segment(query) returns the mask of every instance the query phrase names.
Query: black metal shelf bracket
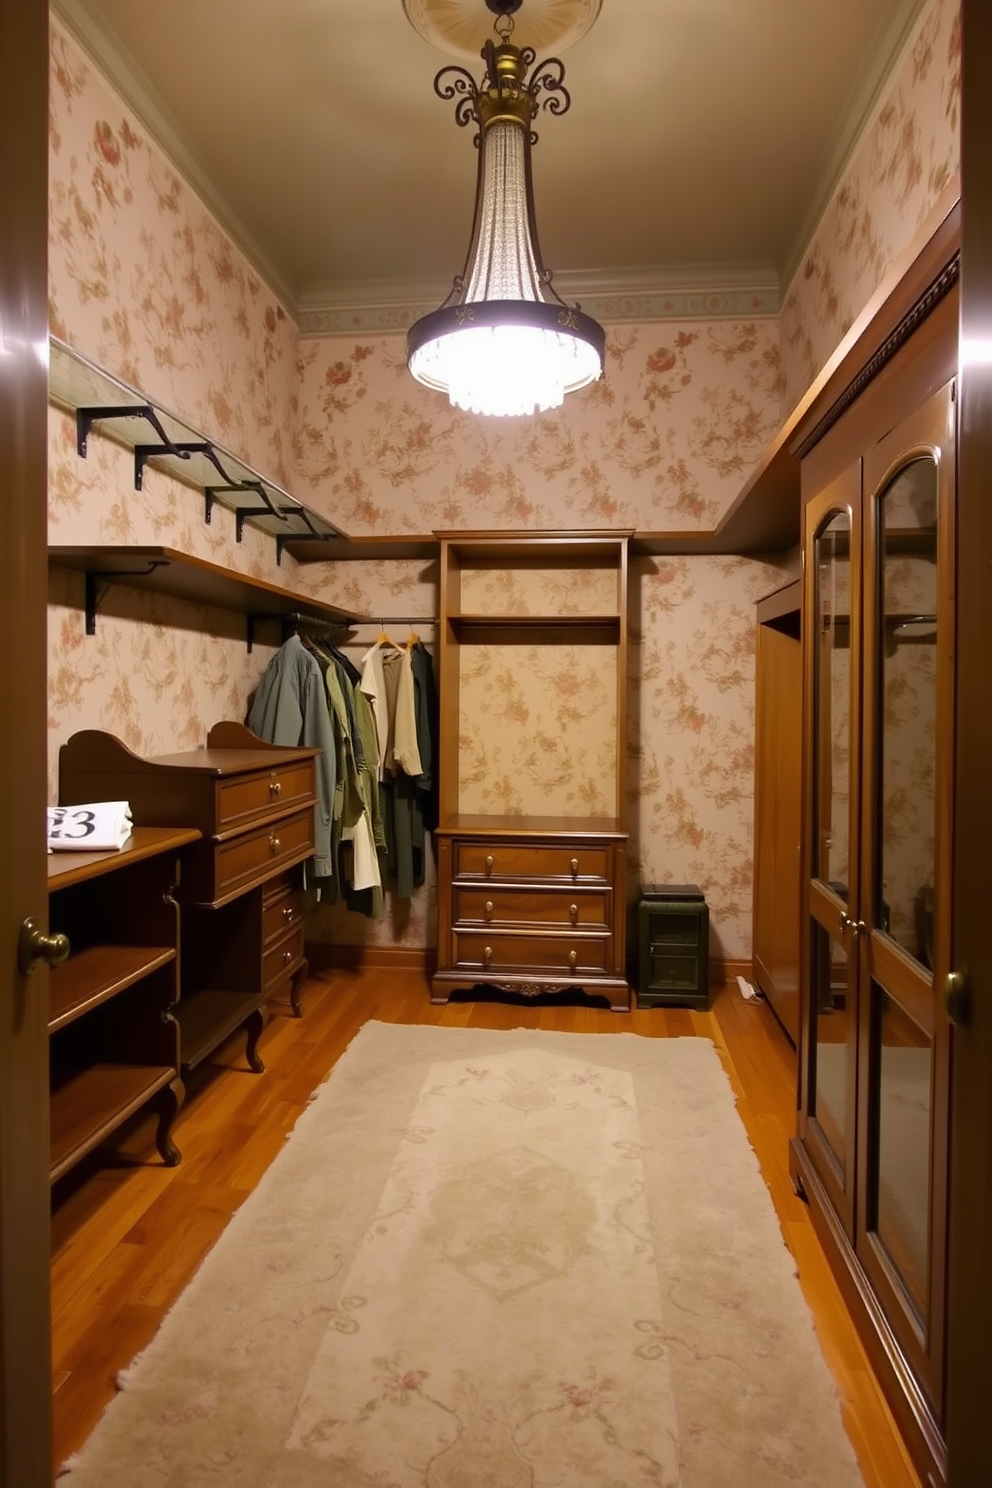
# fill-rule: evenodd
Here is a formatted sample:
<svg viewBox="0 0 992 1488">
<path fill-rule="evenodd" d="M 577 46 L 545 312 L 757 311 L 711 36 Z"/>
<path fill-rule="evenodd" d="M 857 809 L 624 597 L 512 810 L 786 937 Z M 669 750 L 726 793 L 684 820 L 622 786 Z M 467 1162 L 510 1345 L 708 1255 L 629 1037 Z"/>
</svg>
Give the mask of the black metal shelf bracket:
<svg viewBox="0 0 992 1488">
<path fill-rule="evenodd" d="M 187 458 L 167 435 L 154 408 L 149 403 L 110 407 L 80 407 L 76 409 L 77 451 L 80 457 L 86 458 L 88 436 L 95 422 L 101 420 L 121 418 L 142 417 L 150 423 L 161 440 L 165 451 L 180 458 Z"/>
<path fill-rule="evenodd" d="M 96 635 L 96 618 L 100 602 L 115 582 L 137 577 L 146 577 L 158 568 L 170 566 L 167 559 L 150 560 L 146 568 L 139 570 L 122 570 L 104 571 L 87 569 L 85 573 L 85 633 L 90 636 Z"/>
<path fill-rule="evenodd" d="M 162 446 L 142 444 L 135 445 L 134 450 L 135 469 L 134 480 L 136 490 L 142 490 L 144 468 L 149 459 L 168 454 L 185 460 L 194 454 L 201 454 L 214 466 L 229 489 L 240 489 L 231 480 L 221 463 L 214 446 L 208 441 L 174 443 L 170 442 Z"/>
</svg>

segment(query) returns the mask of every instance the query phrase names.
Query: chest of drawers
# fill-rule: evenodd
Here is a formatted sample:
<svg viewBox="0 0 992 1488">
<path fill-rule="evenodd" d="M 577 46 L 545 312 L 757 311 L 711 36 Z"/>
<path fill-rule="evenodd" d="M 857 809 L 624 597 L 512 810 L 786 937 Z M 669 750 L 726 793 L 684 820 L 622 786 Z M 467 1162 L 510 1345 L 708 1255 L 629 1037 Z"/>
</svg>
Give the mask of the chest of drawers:
<svg viewBox="0 0 992 1488">
<path fill-rule="evenodd" d="M 205 749 L 148 758 L 138 757 L 112 735 L 92 730 L 73 735 L 60 754 L 60 797 L 63 805 L 103 799 L 128 799 L 135 825 L 196 827 L 201 837 L 185 850 L 176 896 L 181 908 L 180 998 L 174 1011 L 180 1027 L 181 1069 L 190 1071 L 238 1028 L 245 1029 L 248 1066 L 257 1072 L 264 1068 L 256 1050 L 270 1000 L 286 998 L 297 1016 L 301 1012 L 300 993 L 307 969 L 303 939 L 302 866 L 314 849 L 315 750 L 282 748 L 264 743 L 239 724 L 223 723 L 211 730 Z"/>
<path fill-rule="evenodd" d="M 624 871 L 626 834 L 597 823 L 527 822 L 526 830 L 512 817 L 498 823 L 489 818 L 485 826 L 457 825 L 437 829 L 438 889 L 438 967 L 432 983 L 432 1001 L 445 1003 L 452 993 L 484 985 L 525 996 L 579 992 L 607 998 L 614 1009 L 628 1010 L 631 998 L 624 972 Z"/>
</svg>

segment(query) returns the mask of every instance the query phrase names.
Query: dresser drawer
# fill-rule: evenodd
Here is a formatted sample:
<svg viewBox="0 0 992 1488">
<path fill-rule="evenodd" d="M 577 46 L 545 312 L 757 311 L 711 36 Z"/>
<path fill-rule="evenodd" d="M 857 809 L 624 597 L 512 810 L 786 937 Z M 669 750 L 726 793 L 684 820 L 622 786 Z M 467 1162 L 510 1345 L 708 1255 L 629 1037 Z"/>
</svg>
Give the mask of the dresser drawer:
<svg viewBox="0 0 992 1488">
<path fill-rule="evenodd" d="M 264 951 L 262 965 L 262 983 L 264 992 L 268 995 L 302 962 L 304 954 L 304 934 L 302 921 L 283 938 L 277 941 Z"/>
<path fill-rule="evenodd" d="M 597 845 L 548 845 L 502 841 L 474 841 L 456 840 L 453 845 L 453 872 L 456 879 L 541 879 L 546 881 L 559 880 L 565 882 L 609 882 L 609 848 Z"/>
<path fill-rule="evenodd" d="M 579 977 L 586 973 L 603 975 L 608 967 L 611 935 L 533 935 L 496 932 L 489 934 L 455 929 L 453 933 L 455 968 L 474 971 L 484 977 L 503 971 L 537 970 Z"/>
<path fill-rule="evenodd" d="M 527 888 L 508 888 L 496 883 L 489 887 L 471 887 L 458 883 L 452 890 L 452 919 L 455 926 L 482 925 L 516 926 L 541 925 L 606 930 L 610 928 L 611 894 L 608 890 Z"/>
<path fill-rule="evenodd" d="M 263 890 L 262 933 L 263 944 L 267 944 L 291 927 L 303 922 L 303 891 L 299 884 L 297 874 L 286 874 L 266 883 Z"/>
<path fill-rule="evenodd" d="M 313 852 L 314 824 L 312 807 L 307 807 L 300 811 L 263 826 L 229 841 L 214 845 L 214 899 L 228 897 L 253 883 L 270 877 L 273 872 L 309 856 Z"/>
<path fill-rule="evenodd" d="M 278 765 L 262 771 L 228 777 L 219 781 L 216 790 L 216 808 L 217 830 L 222 833 L 240 828 L 259 818 L 270 816 L 275 812 L 290 812 L 305 803 L 313 804 L 315 789 L 315 773 L 312 759 Z"/>
</svg>

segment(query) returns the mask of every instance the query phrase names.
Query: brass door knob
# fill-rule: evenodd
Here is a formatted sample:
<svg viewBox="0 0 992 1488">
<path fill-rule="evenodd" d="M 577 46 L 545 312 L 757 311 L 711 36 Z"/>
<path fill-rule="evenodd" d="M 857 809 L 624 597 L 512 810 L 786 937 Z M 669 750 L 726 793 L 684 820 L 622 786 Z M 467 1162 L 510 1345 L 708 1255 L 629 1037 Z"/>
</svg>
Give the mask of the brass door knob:
<svg viewBox="0 0 992 1488">
<path fill-rule="evenodd" d="M 577 876 L 579 868 L 579 860 L 574 856 L 570 861 L 570 865 L 573 876 Z"/>
<path fill-rule="evenodd" d="M 275 796 L 280 795 L 282 787 L 281 782 L 275 779 L 270 780 L 269 789 L 271 794 Z"/>
<path fill-rule="evenodd" d="M 64 963 L 70 955 L 70 943 L 68 937 L 61 932 L 45 933 L 30 915 L 22 924 L 18 944 L 18 966 L 23 975 L 31 975 L 39 961 L 44 961 L 50 968 Z"/>
<path fill-rule="evenodd" d="M 491 875 L 494 865 L 494 859 L 492 855 L 488 855 L 485 860 L 485 864 L 484 865 L 486 874 Z"/>
<path fill-rule="evenodd" d="M 270 849 L 273 854 L 277 854 L 281 849 L 281 840 L 272 834 L 270 834 L 268 838 L 268 842 Z"/>
<path fill-rule="evenodd" d="M 291 922 L 294 917 L 294 911 L 292 907 L 285 907 L 283 911 L 283 917 L 285 922 Z"/>
<path fill-rule="evenodd" d="M 578 914 L 578 906 L 576 903 L 572 903 L 569 907 L 569 914 L 573 923 L 577 922 Z"/>
<path fill-rule="evenodd" d="M 493 952 L 491 946 L 486 946 L 483 951 L 483 963 L 487 968 L 491 961 Z"/>
<path fill-rule="evenodd" d="M 494 909 L 493 901 L 486 901 L 484 907 L 485 918 L 488 920 L 491 919 Z"/>
<path fill-rule="evenodd" d="M 575 969 L 577 962 L 577 952 L 573 949 L 569 954 L 568 960 L 571 969 Z"/>
<path fill-rule="evenodd" d="M 292 950 L 286 950 L 283 954 L 282 959 L 284 965 L 288 965 L 293 959 L 293 954 Z"/>
</svg>

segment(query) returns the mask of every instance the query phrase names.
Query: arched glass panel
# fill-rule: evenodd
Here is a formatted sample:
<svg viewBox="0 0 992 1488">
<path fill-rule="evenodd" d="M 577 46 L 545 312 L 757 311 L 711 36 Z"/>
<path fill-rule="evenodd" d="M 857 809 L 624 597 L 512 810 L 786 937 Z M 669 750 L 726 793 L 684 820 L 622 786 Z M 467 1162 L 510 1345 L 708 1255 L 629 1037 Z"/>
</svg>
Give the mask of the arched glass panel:
<svg viewBox="0 0 992 1488">
<path fill-rule="evenodd" d="M 873 907 L 874 928 L 889 936 L 924 966 L 932 967 L 932 933 L 934 924 L 937 664 L 937 539 L 938 467 L 929 455 L 912 461 L 896 474 L 879 497 L 877 505 L 879 576 L 875 640 L 877 686 L 878 787 L 875 798 L 876 879 Z"/>
<path fill-rule="evenodd" d="M 851 581 L 850 516 L 846 511 L 835 513 L 815 540 L 814 780 L 813 785 L 814 875 L 847 901 L 849 896 L 850 852 L 849 836 L 851 724 L 850 711 L 851 683 L 850 625 Z"/>
</svg>

